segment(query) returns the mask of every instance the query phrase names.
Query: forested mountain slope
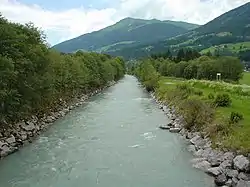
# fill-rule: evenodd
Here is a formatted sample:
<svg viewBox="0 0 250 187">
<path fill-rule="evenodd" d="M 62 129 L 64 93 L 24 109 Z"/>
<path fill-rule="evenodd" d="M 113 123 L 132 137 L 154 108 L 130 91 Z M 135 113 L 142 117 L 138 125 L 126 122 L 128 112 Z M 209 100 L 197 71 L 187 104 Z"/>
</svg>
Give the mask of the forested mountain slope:
<svg viewBox="0 0 250 187">
<path fill-rule="evenodd" d="M 160 21 L 155 19 L 151 20 L 136 19 L 130 18 L 126 18 L 113 25 L 98 31 L 83 35 L 61 43 L 54 46 L 53 48 L 61 52 L 74 52 L 78 50 L 91 51 L 104 52 L 115 51 L 122 48 L 126 47 L 130 47 L 144 44 L 157 41 L 179 35 L 184 33 L 191 29 L 197 28 L 198 25 L 184 22 L 166 21 Z"/>
</svg>

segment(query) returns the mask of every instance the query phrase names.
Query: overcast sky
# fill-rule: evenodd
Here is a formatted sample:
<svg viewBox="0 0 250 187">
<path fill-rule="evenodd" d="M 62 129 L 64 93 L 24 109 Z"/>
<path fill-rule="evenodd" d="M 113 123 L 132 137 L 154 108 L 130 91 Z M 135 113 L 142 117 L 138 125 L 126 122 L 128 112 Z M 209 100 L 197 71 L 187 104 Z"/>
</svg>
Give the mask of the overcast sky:
<svg viewBox="0 0 250 187">
<path fill-rule="evenodd" d="M 32 22 L 37 26 L 42 28 L 45 32 L 49 43 L 53 45 L 57 43 L 80 35 L 86 33 L 101 29 L 114 23 L 126 17 L 150 19 L 154 18 L 162 20 L 178 20 L 190 22 L 192 23 L 203 24 L 211 20 L 227 11 L 249 2 L 250 0 L 0 0 L 0 11 L 2 15 L 10 20 L 21 23 Z"/>
</svg>

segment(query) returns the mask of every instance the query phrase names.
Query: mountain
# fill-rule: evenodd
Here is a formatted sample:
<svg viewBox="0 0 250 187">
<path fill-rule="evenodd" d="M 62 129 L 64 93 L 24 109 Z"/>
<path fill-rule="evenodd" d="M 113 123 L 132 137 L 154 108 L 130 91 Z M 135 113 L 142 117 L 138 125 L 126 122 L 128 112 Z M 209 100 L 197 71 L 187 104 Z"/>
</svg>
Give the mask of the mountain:
<svg viewBox="0 0 250 187">
<path fill-rule="evenodd" d="M 80 36 L 63 42 L 52 47 L 59 51 L 67 53 L 70 52 L 74 52 L 78 50 L 105 52 L 107 53 L 121 49 L 125 47 L 131 47 L 141 45 L 148 43 L 153 42 L 172 37 L 182 34 L 190 30 L 198 27 L 198 25 L 184 22 L 166 21 L 162 21 L 154 19 L 150 20 L 137 19 L 131 18 L 126 18 L 113 25 L 108 27 L 101 30 L 86 34 Z"/>
<path fill-rule="evenodd" d="M 226 13 L 218 17 L 204 25 L 183 34 L 170 38 L 157 41 L 143 45 L 130 47 L 125 48 L 110 52 L 110 54 L 123 56 L 126 58 L 133 58 L 140 57 L 148 55 L 152 53 L 163 52 L 170 48 L 173 52 L 174 51 L 180 48 L 190 47 L 196 49 L 200 51 L 210 47 L 219 45 L 224 44 L 234 44 L 242 42 L 250 41 L 250 3 L 245 3 L 247 4 L 241 6 Z"/>
</svg>

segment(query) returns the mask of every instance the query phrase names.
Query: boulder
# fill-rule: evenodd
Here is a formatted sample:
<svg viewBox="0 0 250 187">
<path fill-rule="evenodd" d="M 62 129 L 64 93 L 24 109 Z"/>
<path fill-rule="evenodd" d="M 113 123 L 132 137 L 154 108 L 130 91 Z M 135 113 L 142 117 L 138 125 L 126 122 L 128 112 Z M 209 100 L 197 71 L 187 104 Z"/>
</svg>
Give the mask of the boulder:
<svg viewBox="0 0 250 187">
<path fill-rule="evenodd" d="M 206 142 L 201 136 L 197 135 L 191 139 L 190 142 L 198 148 L 203 148 L 203 147 L 206 143 Z"/>
<path fill-rule="evenodd" d="M 240 172 L 238 176 L 238 179 L 241 179 L 246 181 L 250 181 L 250 174 L 245 173 L 241 172 Z"/>
<path fill-rule="evenodd" d="M 183 127 L 182 130 L 180 132 L 181 135 L 185 137 L 186 135 L 186 131 Z"/>
<path fill-rule="evenodd" d="M 247 181 L 242 180 L 238 181 L 238 182 L 236 186 L 237 187 L 250 187 L 250 181 Z"/>
<path fill-rule="evenodd" d="M 1 148 L 2 147 L 6 145 L 7 145 L 7 143 L 0 141 L 0 150 Z"/>
<path fill-rule="evenodd" d="M 203 157 L 204 151 L 203 149 L 200 149 L 193 154 L 197 157 Z"/>
<path fill-rule="evenodd" d="M 222 155 L 223 160 L 229 160 L 233 161 L 233 160 L 235 156 L 236 155 L 232 152 L 227 152 L 225 153 L 224 153 L 223 157 Z"/>
<path fill-rule="evenodd" d="M 237 170 L 230 169 L 226 169 L 225 172 L 226 176 L 230 177 L 231 178 L 237 178 L 239 173 Z"/>
<path fill-rule="evenodd" d="M 216 185 L 221 186 L 225 185 L 227 181 L 227 178 L 225 174 L 221 174 L 217 176 L 214 181 Z"/>
<path fill-rule="evenodd" d="M 160 129 L 165 130 L 170 130 L 170 128 L 172 127 L 163 125 L 159 127 Z"/>
<path fill-rule="evenodd" d="M 226 160 L 222 162 L 219 167 L 223 168 L 221 169 L 231 168 L 232 166 L 232 161 L 228 160 Z"/>
<path fill-rule="evenodd" d="M 21 128 L 25 130 L 26 131 L 33 131 L 35 128 L 35 126 L 33 122 L 29 121 L 25 123 L 23 123 L 21 124 Z"/>
<path fill-rule="evenodd" d="M 5 140 L 8 144 L 12 145 L 16 143 L 16 140 L 14 136 L 12 134 L 10 137 Z"/>
<path fill-rule="evenodd" d="M 208 174 L 215 177 L 221 174 L 222 172 L 220 167 L 212 167 L 214 168 L 210 168 L 205 172 Z"/>
<path fill-rule="evenodd" d="M 6 145 L 5 145 L 1 147 L 0 150 L 0 157 L 4 157 L 10 154 L 12 151 L 10 147 Z"/>
<path fill-rule="evenodd" d="M 248 159 L 244 156 L 242 155 L 238 155 L 240 156 L 236 156 L 233 160 L 233 164 L 235 169 L 242 171 L 247 171 L 249 169 L 250 163 Z"/>
<path fill-rule="evenodd" d="M 231 187 L 233 183 L 232 179 L 230 179 L 225 183 L 225 187 Z"/>
<path fill-rule="evenodd" d="M 181 130 L 181 128 L 171 128 L 170 127 L 169 132 L 174 133 L 179 133 Z"/>
<path fill-rule="evenodd" d="M 232 186 L 235 187 L 237 185 L 238 181 L 238 179 L 236 178 L 232 178 Z"/>
<path fill-rule="evenodd" d="M 19 134 L 21 140 L 23 141 L 27 139 L 27 133 L 25 131 L 21 131 Z"/>
<path fill-rule="evenodd" d="M 202 171 L 207 171 L 210 167 L 211 169 L 211 166 L 209 162 L 204 160 L 205 161 L 198 162 L 194 164 L 193 165 L 194 168 L 204 170 Z"/>
<path fill-rule="evenodd" d="M 189 145 L 187 148 L 189 152 L 194 153 L 196 152 L 196 149 L 194 145 Z"/>
</svg>

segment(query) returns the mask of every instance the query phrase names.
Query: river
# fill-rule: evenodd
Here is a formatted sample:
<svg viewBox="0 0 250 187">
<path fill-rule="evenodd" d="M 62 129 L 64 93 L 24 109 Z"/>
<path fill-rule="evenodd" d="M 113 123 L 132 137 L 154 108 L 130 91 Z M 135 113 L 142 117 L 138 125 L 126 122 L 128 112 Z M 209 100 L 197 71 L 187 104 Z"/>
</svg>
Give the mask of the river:
<svg viewBox="0 0 250 187">
<path fill-rule="evenodd" d="M 9 156 L 0 162 L 0 187 L 96 187 L 94 186 L 106 187 L 214 187 L 213 180 L 203 172 L 196 169 L 192 168 L 190 161 L 192 156 L 186 149 L 186 142 L 179 135 L 160 130 L 157 126 L 168 123 L 168 119 L 149 96 L 142 88 L 134 77 L 130 76 L 125 76 L 125 78 L 103 92 L 93 97 L 82 106 L 72 111 L 63 118 L 59 120 L 31 144 L 24 147 L 19 151 Z"/>
</svg>

